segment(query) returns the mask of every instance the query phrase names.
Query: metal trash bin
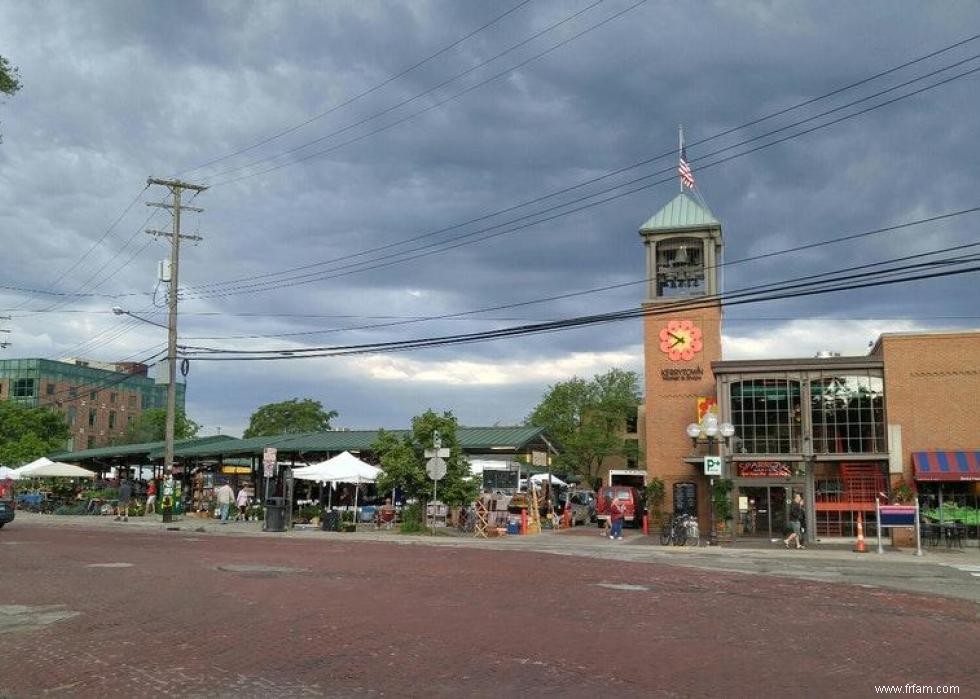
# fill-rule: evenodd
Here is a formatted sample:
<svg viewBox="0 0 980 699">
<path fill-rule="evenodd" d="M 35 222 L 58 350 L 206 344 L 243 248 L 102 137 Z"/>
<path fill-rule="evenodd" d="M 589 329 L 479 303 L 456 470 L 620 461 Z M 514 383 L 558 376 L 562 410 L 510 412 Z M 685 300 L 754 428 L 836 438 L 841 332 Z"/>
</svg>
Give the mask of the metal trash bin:
<svg viewBox="0 0 980 699">
<path fill-rule="evenodd" d="M 333 510 L 324 510 L 321 517 L 321 531 L 340 531 L 340 513 Z"/>
<path fill-rule="evenodd" d="M 264 531 L 282 532 L 286 530 L 285 521 L 286 511 L 285 498 L 279 497 L 266 498 L 265 507 L 265 520 L 263 528 Z"/>
</svg>

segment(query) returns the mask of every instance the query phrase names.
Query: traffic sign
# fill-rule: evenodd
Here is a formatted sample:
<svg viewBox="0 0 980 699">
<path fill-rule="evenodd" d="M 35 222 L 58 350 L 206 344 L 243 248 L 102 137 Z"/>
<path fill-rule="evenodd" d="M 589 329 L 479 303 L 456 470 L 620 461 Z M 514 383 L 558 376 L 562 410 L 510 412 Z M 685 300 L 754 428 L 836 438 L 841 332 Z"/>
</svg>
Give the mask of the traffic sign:
<svg viewBox="0 0 980 699">
<path fill-rule="evenodd" d="M 444 459 L 438 456 L 434 456 L 427 461 L 426 468 L 427 473 L 430 478 L 436 481 L 441 480 L 446 474 L 447 465 Z"/>
<path fill-rule="evenodd" d="M 451 450 L 448 448 L 440 448 L 436 449 L 425 449 L 424 454 L 427 459 L 436 457 L 443 458 L 448 458 L 451 454 Z"/>
<path fill-rule="evenodd" d="M 704 474 L 708 476 L 722 476 L 722 458 L 719 456 L 705 456 L 703 464 L 704 468 Z"/>
<path fill-rule="evenodd" d="M 264 478 L 270 478 L 274 477 L 277 460 L 277 449 L 272 447 L 268 447 L 264 449 L 263 456 Z"/>
</svg>

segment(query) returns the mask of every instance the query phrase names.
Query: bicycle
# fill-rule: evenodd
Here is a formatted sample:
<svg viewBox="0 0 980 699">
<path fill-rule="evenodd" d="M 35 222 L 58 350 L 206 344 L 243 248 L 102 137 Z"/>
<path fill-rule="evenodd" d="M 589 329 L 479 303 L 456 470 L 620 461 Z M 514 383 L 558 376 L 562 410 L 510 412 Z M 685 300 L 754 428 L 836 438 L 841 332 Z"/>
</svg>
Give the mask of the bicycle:
<svg viewBox="0 0 980 699">
<path fill-rule="evenodd" d="M 670 524 L 661 531 L 660 538 L 660 543 L 665 546 L 669 545 L 682 546 L 688 545 L 695 546 L 700 546 L 700 536 L 698 522 L 693 516 L 685 514 L 676 516 L 671 520 Z"/>
</svg>

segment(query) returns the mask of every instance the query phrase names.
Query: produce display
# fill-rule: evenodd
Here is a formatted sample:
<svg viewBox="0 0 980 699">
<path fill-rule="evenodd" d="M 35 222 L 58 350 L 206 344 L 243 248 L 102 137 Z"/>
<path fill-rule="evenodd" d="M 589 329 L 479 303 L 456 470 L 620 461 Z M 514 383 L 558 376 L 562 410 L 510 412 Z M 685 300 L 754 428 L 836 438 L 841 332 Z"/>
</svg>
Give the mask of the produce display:
<svg viewBox="0 0 980 699">
<path fill-rule="evenodd" d="M 958 521 L 970 526 L 980 526 L 980 509 L 966 506 L 959 506 L 953 503 L 943 505 L 940 512 L 940 508 L 935 508 L 922 511 L 922 515 L 930 520 L 947 522 Z"/>
</svg>

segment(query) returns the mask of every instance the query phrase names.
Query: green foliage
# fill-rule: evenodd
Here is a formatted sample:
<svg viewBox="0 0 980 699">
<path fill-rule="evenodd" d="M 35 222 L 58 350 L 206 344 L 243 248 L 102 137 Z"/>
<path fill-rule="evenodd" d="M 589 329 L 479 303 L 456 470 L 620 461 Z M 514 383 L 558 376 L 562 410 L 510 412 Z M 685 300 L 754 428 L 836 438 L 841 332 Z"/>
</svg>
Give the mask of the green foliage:
<svg viewBox="0 0 980 699">
<path fill-rule="evenodd" d="M 893 496 L 893 502 L 901 504 L 910 504 L 915 502 L 915 491 L 908 483 L 903 480 L 900 480 L 895 483 L 892 490 Z"/>
<path fill-rule="evenodd" d="M 665 483 L 661 477 L 654 477 L 648 483 L 645 490 L 645 494 L 647 503 L 647 510 L 653 521 L 654 526 L 660 526 L 663 515 L 663 507 L 666 491 Z"/>
<path fill-rule="evenodd" d="M 70 430 L 62 414 L 47 408 L 36 408 L 26 407 L 10 401 L 2 401 L 0 405 L 0 465 L 15 466 L 30 462 L 49 453 L 62 450 L 65 446 L 65 441 L 70 435 Z"/>
<path fill-rule="evenodd" d="M 166 431 L 166 416 L 167 412 L 165 408 L 156 408 L 143 411 L 137 420 L 129 427 L 124 435 L 113 440 L 113 444 L 137 444 L 164 440 Z M 183 410 L 178 410 L 175 416 L 175 424 L 174 433 L 175 439 L 188 439 L 196 436 L 200 428 L 196 422 L 188 418 Z"/>
<path fill-rule="evenodd" d="M 639 455 L 636 441 L 624 438 L 627 419 L 635 415 L 640 402 L 639 378 L 637 373 L 618 369 L 612 369 L 587 381 L 577 377 L 552 385 L 526 422 L 544 428 L 562 447 L 556 464 L 591 480 L 597 478 L 604 459 L 613 456 L 636 459 Z"/>
<path fill-rule="evenodd" d="M 301 400 L 295 398 L 290 400 L 260 406 L 251 416 L 249 426 L 243 434 L 244 438 L 322 431 L 331 429 L 330 421 L 340 415 L 335 410 L 325 411 L 321 403 L 309 398 Z"/>
<path fill-rule="evenodd" d="M 734 485 L 732 480 L 728 479 L 717 479 L 714 484 L 714 489 L 712 493 L 712 498 L 716 520 L 722 522 L 732 519 L 733 515 L 732 499 L 731 494 Z"/>
<path fill-rule="evenodd" d="M 422 503 L 414 503 L 405 507 L 402 512 L 402 521 L 399 529 L 401 533 L 422 533 L 428 530 L 424 522 Z"/>
<path fill-rule="evenodd" d="M 410 434 L 401 438 L 383 430 L 379 431 L 378 437 L 371 450 L 379 456 L 382 472 L 377 482 L 378 492 L 387 492 L 397 487 L 401 489 L 409 499 L 427 500 L 432 496 L 432 482 L 426 473 L 424 451 L 432 446 L 434 433 L 438 431 L 441 436 L 442 447 L 450 449 L 450 456 L 446 459 L 447 469 L 445 477 L 438 482 L 438 495 L 440 500 L 451 505 L 459 505 L 472 502 L 479 492 L 479 484 L 472 478 L 469 463 L 463 454 L 458 441 L 456 418 L 448 411 L 439 416 L 431 409 L 412 419 L 412 429 Z"/>
<path fill-rule="evenodd" d="M 21 88 L 21 84 L 18 78 L 18 69 L 10 64 L 8 60 L 0 55 L 0 93 L 7 95 L 13 95 Z M 0 135 L 0 143 L 2 143 L 2 135 Z"/>
<path fill-rule="evenodd" d="M 0 55 L 0 93 L 8 95 L 13 95 L 21 88 L 21 84 L 18 78 L 18 69 L 10 64 L 8 60 Z"/>
</svg>

